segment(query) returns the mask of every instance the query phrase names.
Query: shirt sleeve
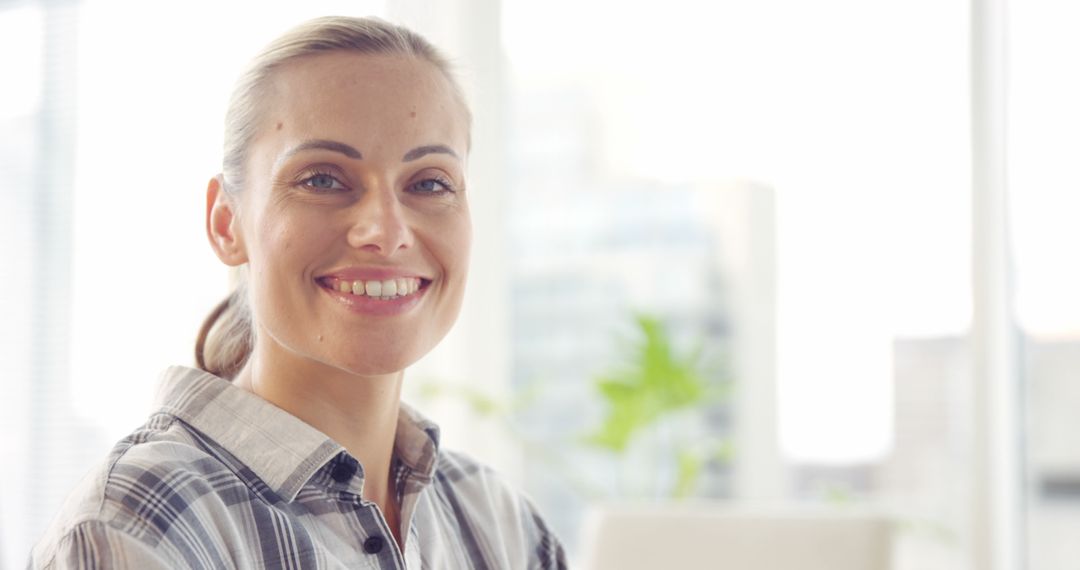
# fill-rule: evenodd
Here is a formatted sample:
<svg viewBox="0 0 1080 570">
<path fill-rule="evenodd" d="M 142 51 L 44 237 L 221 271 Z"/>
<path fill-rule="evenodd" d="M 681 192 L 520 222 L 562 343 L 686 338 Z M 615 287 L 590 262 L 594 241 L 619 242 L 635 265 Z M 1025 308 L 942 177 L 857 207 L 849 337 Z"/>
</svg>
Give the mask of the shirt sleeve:
<svg viewBox="0 0 1080 570">
<path fill-rule="evenodd" d="M 74 527 L 56 544 L 54 549 L 32 555 L 28 568 L 32 570 L 95 570 L 99 569 L 136 570 L 172 569 L 180 567 L 175 562 L 167 560 L 160 551 L 140 540 L 100 521 L 86 521 Z"/>
<path fill-rule="evenodd" d="M 523 511 L 528 519 L 528 523 L 535 534 L 532 538 L 532 542 L 535 546 L 535 556 L 529 569 L 538 570 L 566 570 L 567 566 L 565 549 L 557 537 L 540 514 L 531 501 L 523 497 L 521 500 L 524 504 Z"/>
</svg>

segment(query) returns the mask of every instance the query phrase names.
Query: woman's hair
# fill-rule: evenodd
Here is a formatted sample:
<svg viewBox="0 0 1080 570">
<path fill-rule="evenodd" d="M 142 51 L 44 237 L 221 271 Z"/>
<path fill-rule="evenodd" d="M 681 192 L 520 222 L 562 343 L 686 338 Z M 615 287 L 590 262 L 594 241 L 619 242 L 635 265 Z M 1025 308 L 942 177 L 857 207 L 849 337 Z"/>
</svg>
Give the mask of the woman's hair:
<svg viewBox="0 0 1080 570">
<path fill-rule="evenodd" d="M 222 181 L 223 191 L 231 198 L 243 191 L 245 184 L 245 169 L 249 148 L 259 131 L 265 111 L 260 102 L 267 100 L 272 76 L 282 66 L 297 59 L 332 52 L 348 52 L 373 55 L 398 55 L 416 58 L 431 63 L 444 74 L 468 119 L 468 110 L 448 59 L 423 37 L 405 28 L 375 18 L 323 17 L 303 23 L 272 42 L 255 58 L 235 85 L 225 117 L 224 147 Z M 246 279 L 241 272 L 238 285 L 205 319 L 198 335 L 195 348 L 196 362 L 199 368 L 224 378 L 233 378 L 245 364 L 254 345 L 254 330 L 245 285 Z"/>
</svg>

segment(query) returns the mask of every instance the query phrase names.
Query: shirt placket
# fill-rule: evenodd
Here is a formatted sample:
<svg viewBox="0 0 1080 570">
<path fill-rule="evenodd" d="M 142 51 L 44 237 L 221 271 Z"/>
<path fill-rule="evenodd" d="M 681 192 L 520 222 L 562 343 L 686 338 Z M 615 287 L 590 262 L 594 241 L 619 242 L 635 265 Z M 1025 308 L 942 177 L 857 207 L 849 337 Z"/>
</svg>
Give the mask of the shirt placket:
<svg viewBox="0 0 1080 570">
<path fill-rule="evenodd" d="M 408 567 L 404 557 L 396 542 L 385 518 L 377 505 L 362 498 L 362 476 L 358 476 L 359 467 L 355 460 L 351 459 L 336 464 L 331 472 L 331 477 L 339 487 L 339 500 L 350 502 L 364 536 L 360 537 L 357 545 L 365 561 L 372 569 L 385 569 L 404 570 Z"/>
</svg>

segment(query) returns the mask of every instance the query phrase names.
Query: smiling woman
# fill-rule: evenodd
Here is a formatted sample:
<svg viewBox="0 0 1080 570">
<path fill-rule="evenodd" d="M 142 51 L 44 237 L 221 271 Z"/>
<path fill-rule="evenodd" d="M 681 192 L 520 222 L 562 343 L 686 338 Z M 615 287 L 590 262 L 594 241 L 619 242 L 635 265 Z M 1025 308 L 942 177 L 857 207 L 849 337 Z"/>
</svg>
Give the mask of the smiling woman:
<svg viewBox="0 0 1080 570">
<path fill-rule="evenodd" d="M 411 56 L 339 52 L 282 64 L 265 95 L 264 129 L 245 150 L 247 159 L 227 161 L 224 177 L 211 179 L 208 195 L 208 230 L 217 255 L 228 265 L 250 264 L 253 277 L 248 287 L 253 312 L 262 316 L 254 336 L 267 336 L 267 342 L 256 344 L 256 358 L 238 377 L 247 384 L 252 366 L 289 367 L 298 356 L 350 374 L 396 374 L 432 348 L 447 332 L 461 307 L 470 237 L 463 159 L 467 154 L 468 118 L 452 85 L 434 63 Z M 412 296 L 382 299 L 381 283 L 396 283 L 397 279 L 419 280 L 422 287 Z M 369 283 L 362 297 L 327 285 L 345 281 Z M 230 164 L 243 164 L 242 175 L 229 170 Z"/>
<path fill-rule="evenodd" d="M 116 446 L 106 462 L 82 484 L 33 553 L 31 567 L 122 568 L 294 567 L 299 568 L 552 568 L 565 566 L 563 549 L 528 501 L 471 458 L 439 449 L 438 427 L 399 401 L 404 371 L 444 338 L 457 317 L 463 297 L 471 233 L 465 178 L 470 116 L 445 60 L 424 40 L 408 30 L 372 19 L 324 18 L 301 25 L 269 46 L 238 84 L 227 115 L 223 174 L 212 177 L 206 191 L 206 231 L 213 251 L 224 264 L 244 269 L 240 285 L 207 317 L 195 348 L 199 369 L 173 367 L 165 375 L 158 410 L 143 427 Z"/>
</svg>

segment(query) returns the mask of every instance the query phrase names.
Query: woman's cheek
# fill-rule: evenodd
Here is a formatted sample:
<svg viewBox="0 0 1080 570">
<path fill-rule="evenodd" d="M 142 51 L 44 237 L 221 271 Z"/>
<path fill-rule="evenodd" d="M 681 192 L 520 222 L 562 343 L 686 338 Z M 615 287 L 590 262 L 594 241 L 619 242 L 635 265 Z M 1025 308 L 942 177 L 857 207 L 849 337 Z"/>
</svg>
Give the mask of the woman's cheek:
<svg viewBox="0 0 1080 570">
<path fill-rule="evenodd" d="M 267 251 L 279 255 L 289 253 L 296 244 L 304 244 L 321 242 L 330 228 L 325 216 L 318 216 L 303 212 L 297 212 L 282 217 L 267 226 L 264 238 L 268 244 Z"/>
</svg>

